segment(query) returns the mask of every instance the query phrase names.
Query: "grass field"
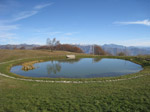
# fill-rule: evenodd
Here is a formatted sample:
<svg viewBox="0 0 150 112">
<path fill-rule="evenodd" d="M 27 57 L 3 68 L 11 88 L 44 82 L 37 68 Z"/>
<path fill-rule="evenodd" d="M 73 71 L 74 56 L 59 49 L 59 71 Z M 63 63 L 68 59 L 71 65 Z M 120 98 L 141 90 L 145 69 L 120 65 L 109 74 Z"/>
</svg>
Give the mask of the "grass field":
<svg viewBox="0 0 150 112">
<path fill-rule="evenodd" d="M 35 82 L 21 81 L 7 78 L 0 76 L 0 112 L 117 112 L 115 111 L 122 112 L 150 112 L 150 75 L 146 75 L 140 78 L 136 78 L 131 80 L 125 80 L 113 82 L 109 82 L 80 84 L 76 84 L 70 83 L 66 84 L 60 83 L 45 83 Z M 22 60 L 22 62 L 27 61 L 33 60 L 32 57 L 51 56 L 57 59 L 57 56 L 61 55 L 62 57 L 67 54 L 71 54 L 73 53 L 59 51 L 55 52 L 44 51 L 30 50 L 0 50 L 0 62 L 4 62 L 17 59 L 24 58 L 32 58 L 30 59 Z M 139 75 L 150 74 L 150 62 L 144 59 L 150 57 L 111 57 L 114 58 L 121 58 L 131 60 L 135 62 L 141 64 L 144 68 L 144 70 L 138 73 L 121 77 L 122 78 Z M 9 64 L 16 64 L 21 62 L 11 62 L 0 66 L 0 72 L 8 73 L 10 72 L 6 69 Z M 93 57 L 87 55 L 81 54 L 75 54 L 79 57 Z M 96 80 L 104 80 L 99 78 Z M 108 78 L 111 79 L 116 79 L 114 78 Z M 12 73 L 8 75 L 13 75 Z M 92 79 L 95 80 L 97 79 Z"/>
</svg>

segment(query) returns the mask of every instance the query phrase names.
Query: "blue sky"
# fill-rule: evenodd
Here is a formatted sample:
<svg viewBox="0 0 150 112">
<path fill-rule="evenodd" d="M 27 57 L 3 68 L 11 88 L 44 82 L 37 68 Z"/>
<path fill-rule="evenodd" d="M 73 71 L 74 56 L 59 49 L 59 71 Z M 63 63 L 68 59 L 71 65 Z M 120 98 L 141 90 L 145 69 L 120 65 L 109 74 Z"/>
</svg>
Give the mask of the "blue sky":
<svg viewBox="0 0 150 112">
<path fill-rule="evenodd" d="M 32 44 L 45 44 L 47 38 L 52 38 L 56 37 L 61 43 L 78 44 L 100 44 L 98 45 L 108 44 L 112 43 L 117 44 L 129 46 L 150 46 L 150 0 L 0 0 L 0 44 L 19 44 L 23 43 Z"/>
</svg>

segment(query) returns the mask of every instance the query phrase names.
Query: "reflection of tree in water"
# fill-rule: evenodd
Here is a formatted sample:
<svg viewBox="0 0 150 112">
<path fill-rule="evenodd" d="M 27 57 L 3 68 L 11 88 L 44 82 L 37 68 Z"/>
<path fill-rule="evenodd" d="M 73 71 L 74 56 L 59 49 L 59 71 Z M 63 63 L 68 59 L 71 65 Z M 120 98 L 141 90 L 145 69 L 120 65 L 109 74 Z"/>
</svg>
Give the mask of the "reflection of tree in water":
<svg viewBox="0 0 150 112">
<path fill-rule="evenodd" d="M 68 60 L 63 60 L 51 61 L 50 64 L 47 65 L 47 73 L 50 74 L 56 74 L 56 73 L 61 71 L 61 67 L 60 63 L 68 63 L 72 64 L 76 62 L 80 61 L 80 59 L 66 59 Z"/>
<path fill-rule="evenodd" d="M 102 58 L 93 58 L 93 62 L 95 63 L 101 61 Z"/>
<path fill-rule="evenodd" d="M 66 59 L 64 60 L 58 60 L 58 62 L 68 63 L 72 64 L 76 62 L 79 62 L 81 60 L 79 59 Z"/>
<path fill-rule="evenodd" d="M 61 67 L 60 63 L 55 61 L 51 61 L 51 63 L 47 65 L 47 73 L 50 74 L 54 73 L 55 75 L 58 71 L 59 73 L 61 69 Z"/>
</svg>

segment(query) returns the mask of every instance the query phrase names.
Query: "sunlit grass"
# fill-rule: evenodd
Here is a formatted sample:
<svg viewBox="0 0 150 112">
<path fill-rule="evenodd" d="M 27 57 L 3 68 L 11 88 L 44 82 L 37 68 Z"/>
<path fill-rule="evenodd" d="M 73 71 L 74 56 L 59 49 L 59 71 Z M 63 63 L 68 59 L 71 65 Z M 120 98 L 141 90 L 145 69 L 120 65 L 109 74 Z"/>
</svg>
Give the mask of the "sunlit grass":
<svg viewBox="0 0 150 112">
<path fill-rule="evenodd" d="M 76 84 L 68 83 L 70 84 L 56 83 L 47 83 L 33 82 L 21 81 L 7 78 L 0 76 L 0 112 L 96 112 L 101 111 L 106 112 L 110 111 L 113 112 L 119 111 L 126 112 L 150 112 L 150 75 L 145 75 L 145 76 L 138 78 L 130 80 L 119 81 L 115 82 L 90 83 L 84 84 Z M 49 51 L 14 51 L 10 51 L 9 55 L 9 50 L 4 52 L 4 55 L 0 49 L 0 56 L 5 56 L 1 58 L 1 62 L 10 60 L 15 59 L 37 56 L 36 54 L 41 54 L 39 56 L 49 56 Z M 130 60 L 137 63 L 141 64 L 144 68 L 144 70 L 134 75 L 139 75 L 150 74 L 150 62 L 146 59 L 150 58 L 149 56 L 144 57 L 142 56 L 140 57 L 110 57 L 113 58 L 120 58 Z M 31 59 L 22 60 L 22 61 L 7 63 L 9 64 L 0 65 L 0 72 L 7 73 L 10 65 L 21 63 L 28 62 L 36 60 L 31 58 Z M 55 54 L 57 52 L 53 52 L 54 58 L 51 59 L 59 59 Z M 80 55 L 79 58 L 84 57 L 93 57 L 91 56 Z M 58 55 L 63 55 L 66 53 L 57 51 L 61 54 Z M 130 76 L 127 75 L 123 78 L 130 77 Z M 64 56 L 60 57 L 64 59 Z M 50 58 L 44 58 L 45 60 Z M 34 55 L 33 52 L 36 52 Z M 38 59 L 41 60 L 41 58 Z"/>
</svg>

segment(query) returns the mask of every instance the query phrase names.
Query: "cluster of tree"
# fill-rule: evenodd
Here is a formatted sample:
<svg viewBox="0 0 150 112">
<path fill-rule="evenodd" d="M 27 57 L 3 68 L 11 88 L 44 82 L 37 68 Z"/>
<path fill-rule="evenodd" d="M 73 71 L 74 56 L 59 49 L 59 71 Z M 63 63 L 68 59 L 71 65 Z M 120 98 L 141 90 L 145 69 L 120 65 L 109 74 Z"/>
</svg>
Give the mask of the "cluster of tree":
<svg viewBox="0 0 150 112">
<path fill-rule="evenodd" d="M 59 50 L 66 51 L 79 53 L 83 53 L 83 51 L 78 47 L 72 45 L 66 44 L 61 44 L 54 47 L 56 48 L 54 49 Z"/>
<path fill-rule="evenodd" d="M 37 47 L 32 48 L 35 49 L 44 49 L 51 50 L 52 51 L 56 49 L 54 48 L 58 45 L 60 45 L 60 42 L 55 39 L 57 38 L 53 38 L 52 40 L 49 38 L 47 38 L 46 43 L 46 45 Z"/>
<path fill-rule="evenodd" d="M 46 44 L 45 46 L 36 47 L 32 49 L 45 49 L 53 51 L 54 50 L 66 51 L 79 53 L 83 53 L 83 49 L 82 51 L 79 47 L 67 44 L 60 44 L 60 42 L 55 39 L 57 38 L 53 38 L 52 41 L 49 37 L 48 39 L 47 37 Z M 107 54 L 101 47 L 97 45 L 93 45 L 93 50 L 92 54 L 97 55 L 106 55 Z"/>
<path fill-rule="evenodd" d="M 52 40 L 49 38 L 48 37 L 46 43 L 48 47 L 49 47 L 52 52 L 56 46 L 60 45 L 60 42 L 55 39 L 57 38 L 53 38 Z"/>
<path fill-rule="evenodd" d="M 100 46 L 96 45 L 94 45 L 93 48 L 93 53 L 91 54 L 98 55 L 106 55 L 107 54 Z"/>
<path fill-rule="evenodd" d="M 78 47 L 67 44 L 58 44 L 60 45 L 50 46 L 46 46 L 34 47 L 33 49 L 37 50 L 42 49 L 40 50 L 44 49 L 54 51 L 52 50 L 66 51 L 79 53 L 83 53 L 83 51 L 79 48 Z"/>
<path fill-rule="evenodd" d="M 79 53 L 83 53 L 83 51 L 79 48 L 78 47 L 67 44 L 60 44 L 60 42 L 55 39 L 57 38 L 53 38 L 52 41 L 49 37 L 46 42 L 46 45 L 45 46 L 35 47 L 32 49 L 45 49 L 53 51 L 56 50 L 66 51 Z"/>
</svg>

